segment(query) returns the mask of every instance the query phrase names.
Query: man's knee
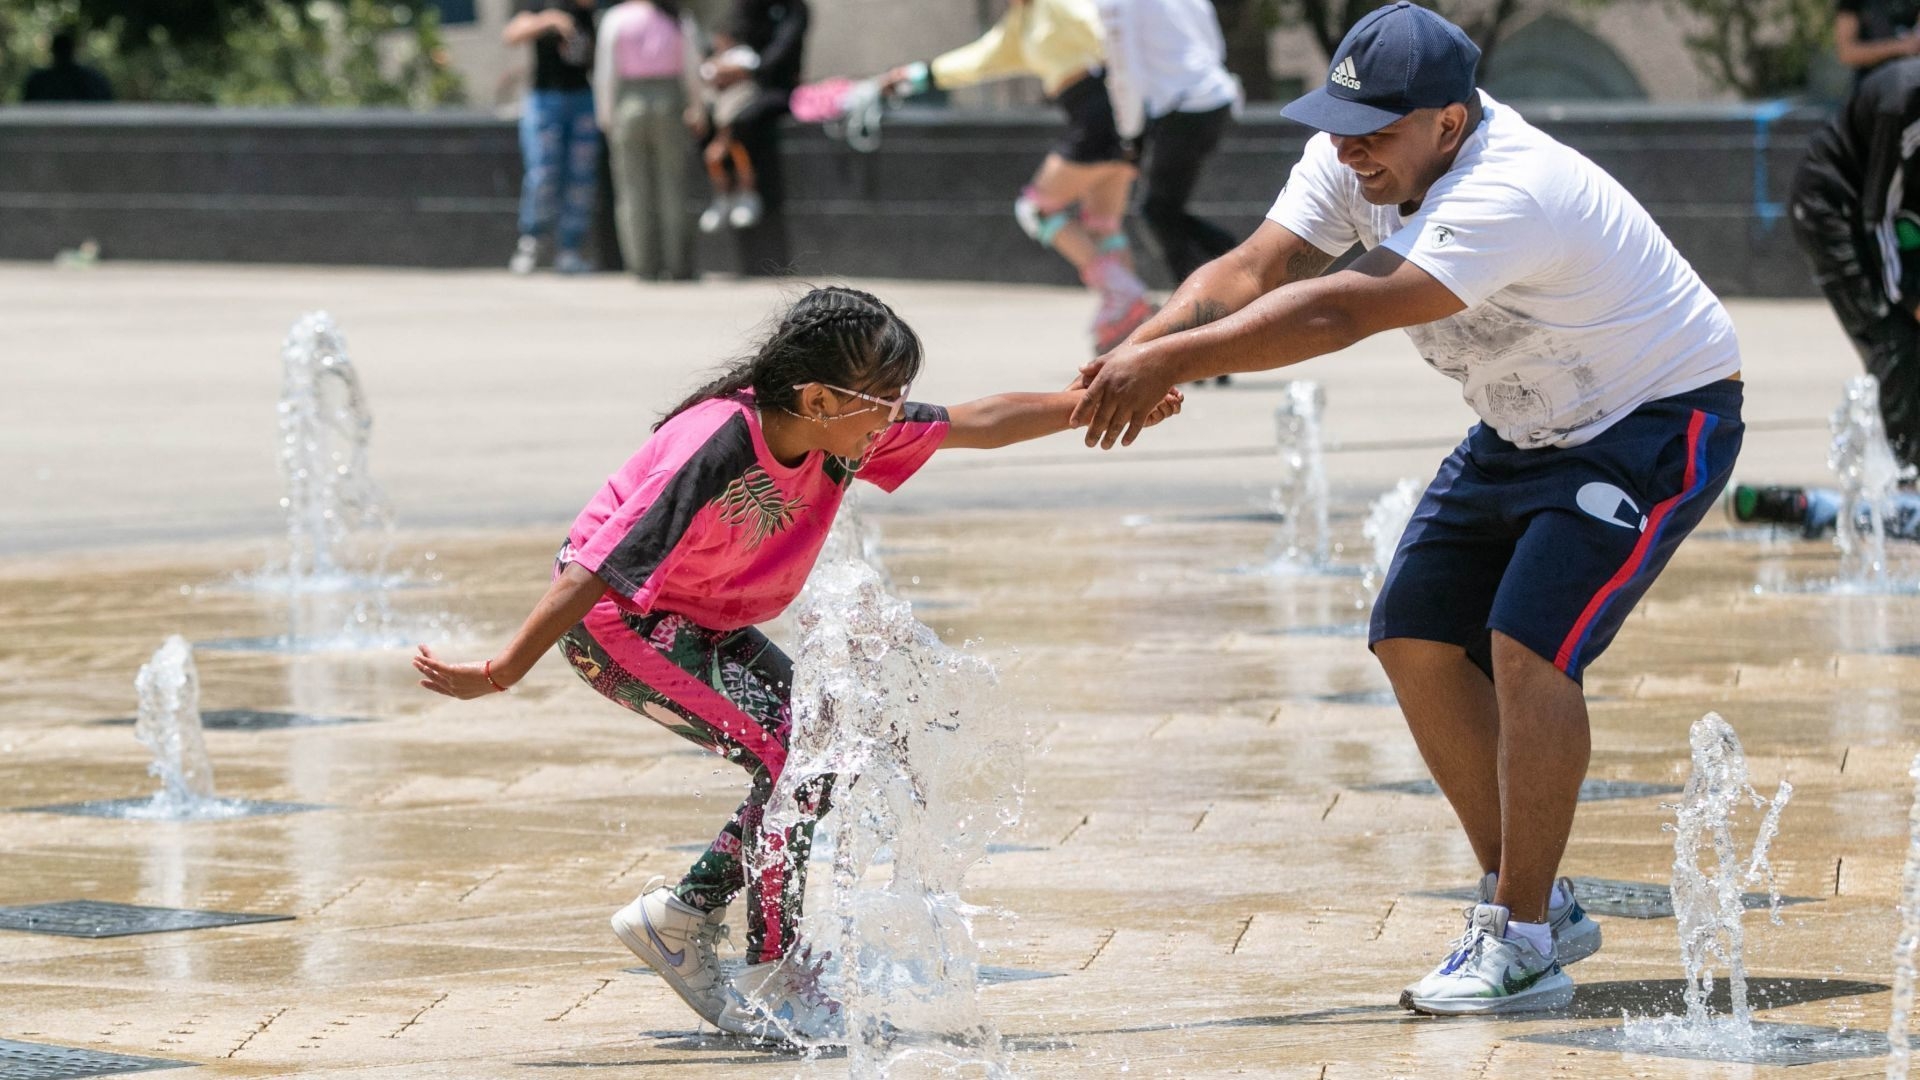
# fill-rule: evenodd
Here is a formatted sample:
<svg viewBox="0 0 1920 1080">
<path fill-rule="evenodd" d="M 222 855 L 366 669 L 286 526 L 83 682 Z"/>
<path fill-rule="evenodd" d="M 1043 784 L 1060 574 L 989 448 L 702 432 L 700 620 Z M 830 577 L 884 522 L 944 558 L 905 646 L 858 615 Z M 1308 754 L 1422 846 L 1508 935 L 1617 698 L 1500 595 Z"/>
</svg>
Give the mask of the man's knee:
<svg viewBox="0 0 1920 1080">
<path fill-rule="evenodd" d="M 1014 213 L 1017 221 L 1024 232 L 1044 247 L 1052 249 L 1058 234 L 1073 220 L 1069 204 L 1055 203 L 1039 193 L 1033 186 L 1024 188 L 1014 205 Z"/>
<path fill-rule="evenodd" d="M 1376 657 L 1391 679 L 1417 677 L 1424 674 L 1457 669 L 1460 665 L 1471 663 L 1464 648 L 1450 643 L 1407 637 L 1383 638 L 1370 646 Z"/>
</svg>

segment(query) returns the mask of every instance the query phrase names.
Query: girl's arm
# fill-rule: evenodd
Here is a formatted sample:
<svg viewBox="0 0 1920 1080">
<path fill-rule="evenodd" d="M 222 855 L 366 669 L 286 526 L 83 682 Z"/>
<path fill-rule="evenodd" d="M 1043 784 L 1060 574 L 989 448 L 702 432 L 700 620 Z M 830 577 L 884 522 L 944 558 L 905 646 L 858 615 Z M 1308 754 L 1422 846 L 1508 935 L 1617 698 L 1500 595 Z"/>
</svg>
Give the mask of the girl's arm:
<svg viewBox="0 0 1920 1080">
<path fill-rule="evenodd" d="M 523 678 L 542 654 L 552 647 L 566 631 L 583 619 L 607 591 L 605 582 L 576 563 L 570 563 L 551 585 L 505 650 L 490 661 L 448 662 L 436 657 L 426 645 L 420 645 L 413 664 L 422 677 L 420 686 L 447 696 L 466 700 L 498 692 L 495 683 L 501 688 L 512 686 Z"/>
<path fill-rule="evenodd" d="M 949 426 L 941 445 L 941 449 L 956 448 L 993 449 L 1068 430 L 1070 416 L 1086 391 L 1077 389 L 1047 393 L 1011 393 L 996 395 L 950 407 L 948 411 Z M 1184 399 L 1178 389 L 1169 391 L 1162 403 L 1152 414 L 1150 425 L 1180 412 Z"/>
</svg>

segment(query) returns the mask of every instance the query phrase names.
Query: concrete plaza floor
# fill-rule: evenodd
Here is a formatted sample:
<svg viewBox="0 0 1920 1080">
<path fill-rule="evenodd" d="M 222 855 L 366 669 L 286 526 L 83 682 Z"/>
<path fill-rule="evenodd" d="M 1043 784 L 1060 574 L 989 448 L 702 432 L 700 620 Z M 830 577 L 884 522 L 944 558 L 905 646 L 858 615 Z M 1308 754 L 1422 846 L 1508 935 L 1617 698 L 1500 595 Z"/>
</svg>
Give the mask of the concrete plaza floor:
<svg viewBox="0 0 1920 1080">
<path fill-rule="evenodd" d="M 418 691 L 400 649 L 295 653 L 246 646 L 287 629 L 287 600 L 238 581 L 275 560 L 277 346 L 301 311 L 328 308 L 346 332 L 376 415 L 372 466 L 398 514 L 396 620 L 462 654 L 494 649 L 544 587 L 551 550 L 576 507 L 707 365 L 737 351 L 781 292 L 750 283 L 641 288 L 622 280 L 167 266 L 72 272 L 0 266 L 0 348 L 9 374 L 0 417 L 0 787 L 13 810 L 152 791 L 130 729 L 133 673 L 169 632 L 197 642 L 204 707 L 347 716 L 362 723 L 208 733 L 220 794 L 320 805 L 306 812 L 193 825 L 8 813 L 0 839 L 0 907 L 83 900 L 290 916 L 284 921 L 96 940 L 0 930 L 0 1039 L 184 1062 L 179 1077 L 837 1076 L 847 1069 L 696 1034 L 691 1014 L 607 932 L 606 917 L 654 874 L 677 874 L 738 800 L 738 774 L 600 700 L 551 659 L 511 694 L 460 706 Z M 1778 1069 L 1577 1046 L 1580 1033 L 1680 1007 L 1674 920 L 1604 916 L 1606 949 L 1570 970 L 1582 989 L 1567 1012 L 1525 1019 L 1435 1021 L 1401 1013 L 1394 998 L 1444 950 L 1475 868 L 1443 802 L 1408 786 L 1425 772 L 1359 636 L 1366 598 L 1359 577 L 1271 575 L 1272 416 L 1282 375 L 1197 391 L 1186 413 L 1124 452 L 1090 453 L 1067 435 L 993 454 L 943 454 L 896 496 L 866 499 L 892 579 L 945 640 L 979 639 L 1035 731 L 1024 817 L 1010 843 L 968 879 L 993 982 L 981 998 L 1025 1077 L 1867 1077 L 1885 1073 L 1871 1055 Z M 1627 796 L 1582 804 L 1564 872 L 1621 883 L 1664 884 L 1673 856 L 1662 795 L 1685 781 L 1687 725 L 1716 709 L 1742 734 L 1757 785 L 1795 783 L 1773 858 L 1790 903 L 1779 927 L 1749 916 L 1747 957 L 1762 1021 L 1884 1031 L 1916 737 L 1907 697 L 1920 692 L 1920 612 L 1913 599 L 1795 591 L 1835 571 L 1830 547 L 1730 529 L 1715 517 L 1690 542 L 1591 675 L 1595 778 Z M 1358 566 L 1365 505 L 1400 477 L 1425 478 L 1470 420 L 1453 389 L 1393 335 L 1296 370 L 1326 386 L 1336 533 Z M 1068 290 L 868 283 L 923 331 L 932 357 L 915 397 L 935 401 L 1066 383 L 1082 350 L 1086 300 Z M 1824 475 L 1825 417 L 1856 364 L 1822 306 L 1734 303 L 1747 358 L 1749 435 L 1741 475 L 1808 482 Z"/>
</svg>

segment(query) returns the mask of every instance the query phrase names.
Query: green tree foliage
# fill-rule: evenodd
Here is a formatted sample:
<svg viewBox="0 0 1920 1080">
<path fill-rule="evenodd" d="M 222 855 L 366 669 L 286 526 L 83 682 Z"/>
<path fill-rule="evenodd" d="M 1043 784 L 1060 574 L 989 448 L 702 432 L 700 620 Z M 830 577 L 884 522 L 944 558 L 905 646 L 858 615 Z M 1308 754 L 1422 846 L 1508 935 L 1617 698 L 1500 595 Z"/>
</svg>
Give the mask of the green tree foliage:
<svg viewBox="0 0 1920 1080">
<path fill-rule="evenodd" d="M 447 61 L 436 8 L 423 0 L 0 0 L 0 101 L 16 100 L 28 70 L 45 63 L 51 36 L 63 26 L 84 27 L 79 59 L 105 72 L 121 100 L 256 106 L 289 105 L 430 107 L 464 101 L 462 82 Z"/>
<path fill-rule="evenodd" d="M 1834 13 L 1833 0 L 1664 0 L 1669 9 L 1689 16 L 1699 29 L 1685 37 L 1685 43 L 1701 70 L 1722 87 L 1732 89 L 1749 98 L 1769 98 L 1796 94 L 1805 90 L 1817 58 L 1831 48 Z"/>
<path fill-rule="evenodd" d="M 1352 26 L 1370 12 L 1387 5 L 1394 0 L 1275 0 L 1276 13 L 1282 25 L 1302 25 L 1311 32 L 1329 59 Z M 1422 0 L 1422 4 L 1460 26 L 1483 50 L 1483 62 L 1490 57 L 1508 24 L 1522 9 L 1522 0 Z"/>
</svg>

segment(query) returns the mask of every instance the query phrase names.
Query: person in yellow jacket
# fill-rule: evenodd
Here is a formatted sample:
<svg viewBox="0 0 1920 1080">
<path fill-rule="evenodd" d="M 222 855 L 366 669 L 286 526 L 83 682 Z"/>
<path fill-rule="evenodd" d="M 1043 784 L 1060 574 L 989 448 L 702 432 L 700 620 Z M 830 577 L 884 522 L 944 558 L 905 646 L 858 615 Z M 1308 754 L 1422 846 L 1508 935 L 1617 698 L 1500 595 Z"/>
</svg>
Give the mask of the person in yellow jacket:
<svg viewBox="0 0 1920 1080">
<path fill-rule="evenodd" d="M 1037 173 L 1015 202 L 1015 217 L 1027 235 L 1066 258 L 1101 300 L 1092 329 L 1096 356 L 1113 348 L 1155 312 L 1135 268 L 1122 222 L 1136 170 L 1117 129 L 1103 73 L 1105 50 L 1101 18 L 1093 0 L 1011 0 L 1006 15 L 979 40 L 930 60 L 901 66 L 881 76 L 882 88 L 897 95 L 951 89 L 1018 75 L 1038 76 L 1048 97 L 1066 112 L 1068 130 L 1053 144 Z"/>
</svg>

